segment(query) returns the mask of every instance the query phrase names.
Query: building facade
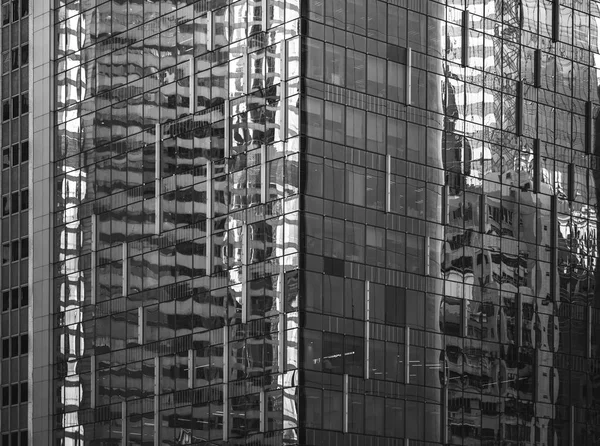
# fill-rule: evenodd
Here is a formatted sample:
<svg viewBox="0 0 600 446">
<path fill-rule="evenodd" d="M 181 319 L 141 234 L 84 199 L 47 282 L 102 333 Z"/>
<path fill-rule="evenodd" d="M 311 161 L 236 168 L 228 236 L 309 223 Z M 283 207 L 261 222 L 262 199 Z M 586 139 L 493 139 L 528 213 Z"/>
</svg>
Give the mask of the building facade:
<svg viewBox="0 0 600 446">
<path fill-rule="evenodd" d="M 0 220 L 0 238 L 2 246 L 2 262 L 0 280 L 2 299 L 0 318 L 2 345 L 0 360 L 0 387 L 2 393 L 0 415 L 0 438 L 2 443 L 18 446 L 27 444 L 29 386 L 28 385 L 29 319 L 28 262 L 29 254 L 29 58 L 29 1 L 6 0 L 1 3 L 2 29 L 1 41 L 2 53 L 1 77 L 2 125 L 1 131 L 2 167 L 0 173 L 2 204 L 2 214 Z"/>
<path fill-rule="evenodd" d="M 37 446 L 164 445 L 594 445 L 599 443 L 600 302 L 597 297 L 597 132 L 600 2 L 593 0 L 108 0 L 32 0 L 32 60 L 29 69 L 32 109 L 28 129 L 33 153 L 28 179 L 34 206 L 27 216 L 33 254 L 28 269 L 30 361 L 29 443 Z"/>
</svg>

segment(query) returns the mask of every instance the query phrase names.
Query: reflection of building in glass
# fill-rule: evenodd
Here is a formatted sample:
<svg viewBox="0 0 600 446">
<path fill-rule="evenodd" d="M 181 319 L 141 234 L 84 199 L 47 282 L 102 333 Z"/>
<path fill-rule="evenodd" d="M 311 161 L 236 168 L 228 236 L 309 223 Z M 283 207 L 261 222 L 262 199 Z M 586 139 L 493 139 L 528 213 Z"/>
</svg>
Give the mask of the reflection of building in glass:
<svg viewBox="0 0 600 446">
<path fill-rule="evenodd" d="M 599 8 L 595 1 L 543 2 L 536 0 L 416 1 L 350 0 L 74 1 L 34 1 L 33 17 L 47 17 L 33 37 L 51 58 L 36 65 L 31 136 L 48 149 L 31 171 L 37 209 L 30 222 L 36 258 L 29 277 L 35 298 L 49 307 L 32 318 L 32 333 L 52 350 L 51 369 L 44 366 L 43 351 L 34 351 L 31 374 L 40 383 L 31 406 L 31 444 L 68 446 L 107 445 L 340 445 L 439 444 L 532 445 L 597 444 L 596 402 L 599 311 L 596 301 L 596 130 Z"/>
</svg>

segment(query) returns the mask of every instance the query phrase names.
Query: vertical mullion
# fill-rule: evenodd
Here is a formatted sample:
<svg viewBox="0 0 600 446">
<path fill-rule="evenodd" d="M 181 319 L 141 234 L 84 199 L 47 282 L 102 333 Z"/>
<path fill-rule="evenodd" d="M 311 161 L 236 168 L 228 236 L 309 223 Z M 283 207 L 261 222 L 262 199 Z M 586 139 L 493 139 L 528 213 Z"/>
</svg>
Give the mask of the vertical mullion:
<svg viewBox="0 0 600 446">
<path fill-rule="evenodd" d="M 161 127 L 158 122 L 155 126 L 155 234 L 160 235 L 162 231 L 162 200 L 161 196 L 162 186 L 161 182 L 162 174 L 162 159 L 161 136 Z"/>
<path fill-rule="evenodd" d="M 410 383 L 410 327 L 406 326 L 405 329 L 405 377 L 406 375 L 405 383 L 408 384 Z"/>
<path fill-rule="evenodd" d="M 154 446 L 160 446 L 160 357 L 155 355 L 154 362 L 154 375 L 155 373 L 154 382 Z"/>
<path fill-rule="evenodd" d="M 193 115 L 196 111 L 197 98 L 196 95 L 196 84 L 195 69 L 195 65 L 193 55 L 189 60 L 189 85 L 190 83 L 189 92 L 190 97 L 189 100 L 189 113 Z"/>
<path fill-rule="evenodd" d="M 223 328 L 223 424 L 223 440 L 228 442 L 229 438 L 229 364 L 229 326 L 225 325 Z"/>
<path fill-rule="evenodd" d="M 267 183 L 268 179 L 267 170 L 267 154 L 266 145 L 262 144 L 260 149 L 261 159 L 261 203 L 265 204 L 268 200 L 267 194 L 268 192 Z"/>
<path fill-rule="evenodd" d="M 287 84 L 287 40 L 282 40 L 280 68 L 281 72 L 280 99 L 280 132 L 281 140 L 284 141 L 286 140 L 287 132 L 287 110 L 286 106 Z"/>
<path fill-rule="evenodd" d="M 365 379 L 370 379 L 370 315 L 370 281 L 366 279 L 365 284 L 365 348 L 365 364 L 364 373 Z"/>
<path fill-rule="evenodd" d="M 586 103 L 585 118 L 585 154 L 593 154 L 593 149 L 592 145 L 593 143 L 593 104 L 591 100 Z"/>
<path fill-rule="evenodd" d="M 386 212 L 391 212 L 391 182 L 392 158 L 389 153 L 386 157 Z"/>
<path fill-rule="evenodd" d="M 410 105 L 412 102 L 412 49 L 408 46 L 406 53 L 406 106 Z"/>
<path fill-rule="evenodd" d="M 343 432 L 348 434 L 349 430 L 349 375 L 344 373 L 343 378 Z"/>
<path fill-rule="evenodd" d="M 462 64 L 465 68 L 469 66 L 469 48 L 470 44 L 469 37 L 469 33 L 470 15 L 469 11 L 465 9 L 463 12 L 463 17 L 462 40 Z"/>
<path fill-rule="evenodd" d="M 144 343 L 145 320 L 145 309 L 143 306 L 139 306 L 141 307 L 138 307 L 138 344 L 143 345 Z"/>
<path fill-rule="evenodd" d="M 96 304 L 97 284 L 97 240 L 98 234 L 97 215 L 92 213 L 91 218 L 91 272 L 91 302 L 94 306 Z"/>
<path fill-rule="evenodd" d="M 128 248 L 128 243 L 123 241 L 122 246 L 122 296 L 127 296 L 129 288 L 129 271 Z"/>
<path fill-rule="evenodd" d="M 193 349 L 189 349 L 188 352 L 188 382 L 187 384 L 189 389 L 192 389 L 194 387 L 195 365 L 195 352 Z"/>
<path fill-rule="evenodd" d="M 241 265 L 242 272 L 241 276 L 242 286 L 242 301 L 241 303 L 242 321 L 244 324 L 248 322 L 248 305 L 247 301 L 248 285 L 248 265 L 247 267 L 248 259 L 248 225 L 244 224 L 242 227 L 241 241 L 242 245 L 242 251 L 241 255 L 242 267 Z"/>
<path fill-rule="evenodd" d="M 230 148 L 231 126 L 230 119 L 231 121 L 230 113 L 231 115 L 230 108 L 230 100 L 226 99 L 224 102 L 224 109 L 223 113 L 224 117 L 224 156 L 227 161 L 230 157 Z M 226 167 L 228 164 L 226 161 Z"/>
</svg>

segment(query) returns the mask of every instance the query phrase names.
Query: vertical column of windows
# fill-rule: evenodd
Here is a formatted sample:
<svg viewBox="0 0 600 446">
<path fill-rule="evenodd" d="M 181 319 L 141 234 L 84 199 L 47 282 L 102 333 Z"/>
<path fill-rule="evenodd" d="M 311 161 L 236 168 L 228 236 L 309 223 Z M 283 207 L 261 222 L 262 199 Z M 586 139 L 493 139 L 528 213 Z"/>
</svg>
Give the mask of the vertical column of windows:
<svg viewBox="0 0 600 446">
<path fill-rule="evenodd" d="M 241 276 L 242 284 L 242 300 L 241 304 L 242 318 L 242 322 L 243 324 L 247 323 L 248 319 L 248 306 L 247 302 L 248 286 L 248 225 L 244 224 L 242 227 L 241 238 L 241 244 L 242 248 L 241 257 L 242 267 L 241 265 L 242 272 Z"/>
</svg>

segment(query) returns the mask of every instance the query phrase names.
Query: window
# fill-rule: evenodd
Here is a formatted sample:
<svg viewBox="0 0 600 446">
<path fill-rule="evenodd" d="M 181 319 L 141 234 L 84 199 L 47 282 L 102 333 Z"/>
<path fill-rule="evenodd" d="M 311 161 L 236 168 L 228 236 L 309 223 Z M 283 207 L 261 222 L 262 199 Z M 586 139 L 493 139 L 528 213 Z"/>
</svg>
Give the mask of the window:
<svg viewBox="0 0 600 446">
<path fill-rule="evenodd" d="M 13 192 L 11 196 L 11 213 L 13 213 L 18 212 L 19 208 L 19 192 L 17 191 L 18 192 Z"/>
<path fill-rule="evenodd" d="M 27 382 L 22 382 L 20 385 L 21 389 L 20 390 L 20 402 L 27 402 L 28 400 L 28 386 Z"/>
<path fill-rule="evenodd" d="M 21 64 L 22 66 L 28 64 L 29 54 L 29 49 L 28 45 L 24 45 L 21 49 Z"/>
<path fill-rule="evenodd" d="M 12 309 L 14 309 L 18 308 L 19 304 L 19 289 L 17 288 L 15 288 L 11 290 L 11 301 Z"/>
<path fill-rule="evenodd" d="M 23 114 L 29 112 L 29 106 L 28 93 L 25 93 L 21 95 L 21 111 Z"/>
<path fill-rule="evenodd" d="M 2 24 L 3 26 L 9 24 L 10 22 L 10 5 L 7 4 L 2 6 Z"/>
<path fill-rule="evenodd" d="M 19 241 L 17 240 L 11 242 L 11 261 L 15 261 L 19 260 Z"/>
<path fill-rule="evenodd" d="M 19 351 L 19 336 L 15 336 L 11 338 L 11 357 L 14 357 L 18 355 Z"/>
<path fill-rule="evenodd" d="M 27 354 L 28 352 L 28 334 L 24 334 L 20 336 L 20 340 L 21 344 L 20 354 Z"/>
<path fill-rule="evenodd" d="M 2 117 L 3 121 L 6 121 L 10 119 L 10 105 L 9 100 L 5 100 L 4 102 L 3 100 L 2 111 Z"/>
<path fill-rule="evenodd" d="M 19 146 L 20 145 L 16 144 L 12 146 L 12 166 L 16 166 L 19 162 Z M 7 151 L 9 150 L 7 149 L 6 149 Z"/>
<path fill-rule="evenodd" d="M 9 403 L 9 386 L 6 386 L 2 387 L 2 406 L 7 406 Z"/>
<path fill-rule="evenodd" d="M 20 12 L 19 7 L 18 0 L 13 0 L 12 4 L 13 16 L 13 21 L 15 21 L 19 20 L 19 14 Z"/>
<path fill-rule="evenodd" d="M 2 296 L 2 311 L 7 311 L 9 310 L 10 300 L 9 292 L 7 291 L 3 291 Z"/>
<path fill-rule="evenodd" d="M 2 246 L 2 263 L 5 264 L 9 262 L 10 260 L 10 244 L 8 243 L 4 243 Z"/>
<path fill-rule="evenodd" d="M 21 301 L 20 303 L 22 307 L 27 306 L 28 304 L 28 286 L 24 286 L 20 289 L 21 297 Z"/>
<path fill-rule="evenodd" d="M 25 210 L 28 209 L 29 200 L 29 196 L 28 189 L 26 189 L 21 192 L 21 210 Z"/>
<path fill-rule="evenodd" d="M 19 61 L 20 63 L 19 54 L 19 50 L 20 49 L 16 48 L 12 50 L 11 55 L 11 69 L 14 70 L 19 68 Z"/>
<path fill-rule="evenodd" d="M 28 256 L 28 238 L 23 238 L 21 241 L 21 258 L 27 258 Z"/>
<path fill-rule="evenodd" d="M 19 385 L 17 384 L 12 384 L 11 387 L 11 405 L 13 405 L 18 404 L 19 400 Z"/>
<path fill-rule="evenodd" d="M 20 103 L 20 97 L 18 96 L 14 96 L 12 99 L 12 115 L 13 117 L 17 117 L 19 115 Z"/>
<path fill-rule="evenodd" d="M 25 141 L 21 143 L 21 162 L 27 162 L 29 159 L 29 152 L 28 141 Z"/>
<path fill-rule="evenodd" d="M 5 169 L 9 167 L 10 167 L 10 151 L 8 148 L 4 148 L 3 151 L 2 164 L 2 168 Z"/>
<path fill-rule="evenodd" d="M 2 344 L 2 358 L 8 358 L 10 354 L 10 343 L 9 338 L 5 338 L 7 339 L 3 339 Z"/>
</svg>

